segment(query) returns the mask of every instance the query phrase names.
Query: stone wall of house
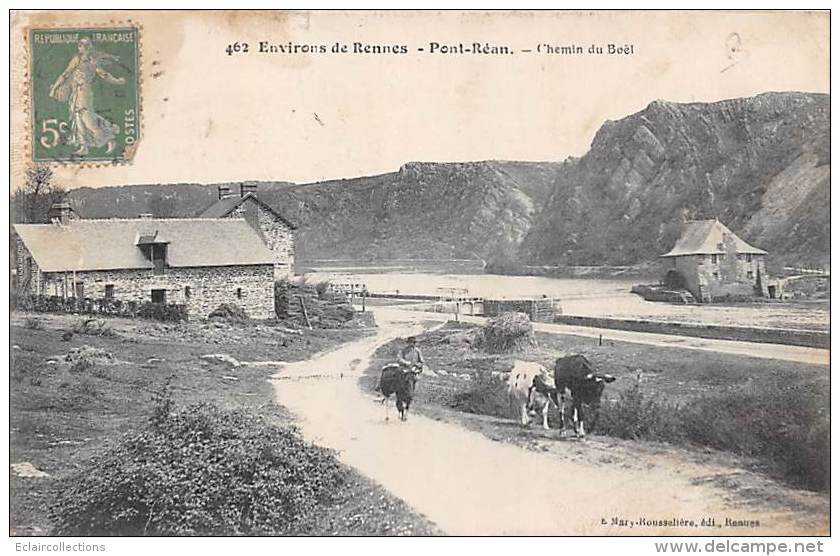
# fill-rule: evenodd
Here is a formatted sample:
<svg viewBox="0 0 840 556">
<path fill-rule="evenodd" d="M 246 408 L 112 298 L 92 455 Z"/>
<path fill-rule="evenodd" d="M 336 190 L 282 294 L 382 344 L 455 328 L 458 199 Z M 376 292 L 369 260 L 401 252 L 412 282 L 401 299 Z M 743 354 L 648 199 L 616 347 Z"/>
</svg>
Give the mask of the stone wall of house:
<svg viewBox="0 0 840 556">
<path fill-rule="evenodd" d="M 43 276 L 36 262 L 29 251 L 21 240 L 18 237 L 15 242 L 15 282 L 14 286 L 20 295 L 37 295 L 42 293 L 43 285 Z"/>
<path fill-rule="evenodd" d="M 731 296 L 748 296 L 757 295 L 768 296 L 767 283 L 768 279 L 763 255 L 752 255 L 729 253 L 720 255 L 689 255 L 673 258 L 671 267 L 677 270 L 686 280 L 688 290 L 701 302 L 709 302 L 716 298 Z"/>
<path fill-rule="evenodd" d="M 144 302 L 152 301 L 152 290 L 165 290 L 165 303 L 187 304 L 190 318 L 205 318 L 222 303 L 231 303 L 242 307 L 251 318 L 266 319 L 275 317 L 274 304 L 273 266 L 268 264 L 242 266 L 167 268 L 165 274 L 157 275 L 150 269 L 75 272 L 76 285 L 81 284 L 85 297 L 95 299 L 106 297 L 106 286 L 112 286 L 111 295 L 117 300 Z M 73 273 L 46 273 L 42 294 L 62 296 L 74 293 Z"/>
<path fill-rule="evenodd" d="M 233 218 L 243 218 L 258 232 L 275 257 L 275 279 L 287 278 L 294 275 L 294 234 L 292 229 L 253 199 L 249 198 L 229 215 Z"/>
</svg>

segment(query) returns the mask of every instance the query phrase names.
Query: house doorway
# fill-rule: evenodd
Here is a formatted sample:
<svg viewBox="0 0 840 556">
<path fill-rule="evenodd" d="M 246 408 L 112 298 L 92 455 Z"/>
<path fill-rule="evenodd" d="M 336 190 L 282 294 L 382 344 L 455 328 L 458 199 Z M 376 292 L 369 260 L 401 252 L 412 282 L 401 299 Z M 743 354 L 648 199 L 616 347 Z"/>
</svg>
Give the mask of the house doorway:
<svg viewBox="0 0 840 556">
<path fill-rule="evenodd" d="M 669 270 L 666 274 L 663 281 L 665 287 L 671 290 L 687 289 L 687 283 L 685 278 L 682 274 L 675 270 Z"/>
<path fill-rule="evenodd" d="M 164 304 L 166 301 L 166 289 L 151 289 L 151 299 L 152 303 Z"/>
</svg>

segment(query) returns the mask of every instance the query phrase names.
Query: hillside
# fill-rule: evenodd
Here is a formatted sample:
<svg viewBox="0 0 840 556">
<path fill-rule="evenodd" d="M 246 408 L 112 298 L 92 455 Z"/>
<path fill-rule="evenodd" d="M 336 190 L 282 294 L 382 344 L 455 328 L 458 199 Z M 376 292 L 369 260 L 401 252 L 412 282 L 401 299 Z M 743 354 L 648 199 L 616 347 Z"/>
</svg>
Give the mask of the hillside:
<svg viewBox="0 0 840 556">
<path fill-rule="evenodd" d="M 769 93 L 750 98 L 707 103 L 680 104 L 656 101 L 639 112 L 615 122 L 607 121 L 597 133 L 587 154 L 564 165 L 551 196 L 522 245 L 521 257 L 544 264 L 630 264 L 654 258 L 669 249 L 677 239 L 683 219 L 717 217 L 743 238 L 787 262 L 822 262 L 829 257 L 830 98 L 826 95 L 790 93 Z"/>
<path fill-rule="evenodd" d="M 281 182 L 260 182 L 259 196 L 301 226 L 297 241 L 298 254 L 301 259 L 324 258 L 366 259 L 391 258 L 459 258 L 486 257 L 500 247 L 519 244 L 532 225 L 537 205 L 543 204 L 548 197 L 560 165 L 556 163 L 505 162 L 490 161 L 462 163 L 406 163 L 397 172 L 374 176 L 297 185 Z M 151 184 L 93 189 L 85 188 L 72 191 L 70 199 L 79 214 L 89 218 L 134 217 L 145 212 L 164 217 L 194 216 L 216 200 L 217 185 L 181 184 L 155 185 Z M 239 184 L 228 184 L 237 192 Z"/>
<path fill-rule="evenodd" d="M 406 163 L 395 173 L 314 183 L 260 182 L 259 196 L 299 224 L 298 253 L 300 259 L 322 258 L 368 260 L 400 258 L 517 258 L 533 264 L 624 265 L 654 260 L 674 244 L 684 219 L 717 217 L 746 240 L 769 251 L 776 263 L 825 263 L 829 257 L 830 96 L 800 93 L 766 93 L 752 98 L 685 104 L 655 101 L 636 114 L 602 124 L 585 156 L 560 162 L 526 162 Z M 169 184 L 77 189 L 70 196 L 79 213 L 87 217 L 134 216 L 147 211 L 159 216 L 195 216 L 216 199 L 216 185 Z"/>
</svg>

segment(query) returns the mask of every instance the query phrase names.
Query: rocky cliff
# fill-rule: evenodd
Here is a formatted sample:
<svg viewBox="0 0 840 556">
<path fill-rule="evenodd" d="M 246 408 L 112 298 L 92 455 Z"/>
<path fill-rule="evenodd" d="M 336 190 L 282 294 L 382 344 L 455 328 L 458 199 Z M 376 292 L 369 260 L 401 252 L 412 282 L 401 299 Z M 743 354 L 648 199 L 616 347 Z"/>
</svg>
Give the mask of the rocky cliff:
<svg viewBox="0 0 840 556">
<path fill-rule="evenodd" d="M 588 152 L 581 158 L 567 161 L 559 175 L 552 193 L 523 242 L 519 253 L 524 259 L 545 264 L 630 264 L 652 259 L 669 249 L 678 237 L 683 219 L 717 217 L 743 238 L 787 262 L 820 262 L 828 259 L 829 247 L 830 104 L 828 95 L 789 93 L 767 93 L 755 97 L 710 103 L 679 104 L 655 100 L 643 110 L 618 121 L 607 121 L 596 134 Z"/>
<path fill-rule="evenodd" d="M 521 243 L 532 224 L 537 204 L 543 203 L 556 176 L 551 170 L 553 165 L 535 169 L 548 175 L 535 176 L 528 165 L 490 162 L 441 164 L 416 162 L 403 165 L 398 172 L 369 178 L 300 186 L 289 189 L 288 194 L 299 202 L 298 217 L 301 221 L 300 249 L 310 257 L 417 258 L 460 258 L 485 257 L 502 247 Z"/>
</svg>

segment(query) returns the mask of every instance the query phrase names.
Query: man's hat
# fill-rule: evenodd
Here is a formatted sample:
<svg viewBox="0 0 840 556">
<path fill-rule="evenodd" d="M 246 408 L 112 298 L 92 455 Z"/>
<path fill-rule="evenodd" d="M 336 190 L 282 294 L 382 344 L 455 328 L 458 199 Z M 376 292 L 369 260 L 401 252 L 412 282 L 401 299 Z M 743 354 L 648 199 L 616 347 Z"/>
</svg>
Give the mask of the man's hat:
<svg viewBox="0 0 840 556">
<path fill-rule="evenodd" d="M 415 336 L 411 336 L 406 338 L 406 341 L 411 344 L 415 344 L 416 342 L 416 338 Z"/>
</svg>

